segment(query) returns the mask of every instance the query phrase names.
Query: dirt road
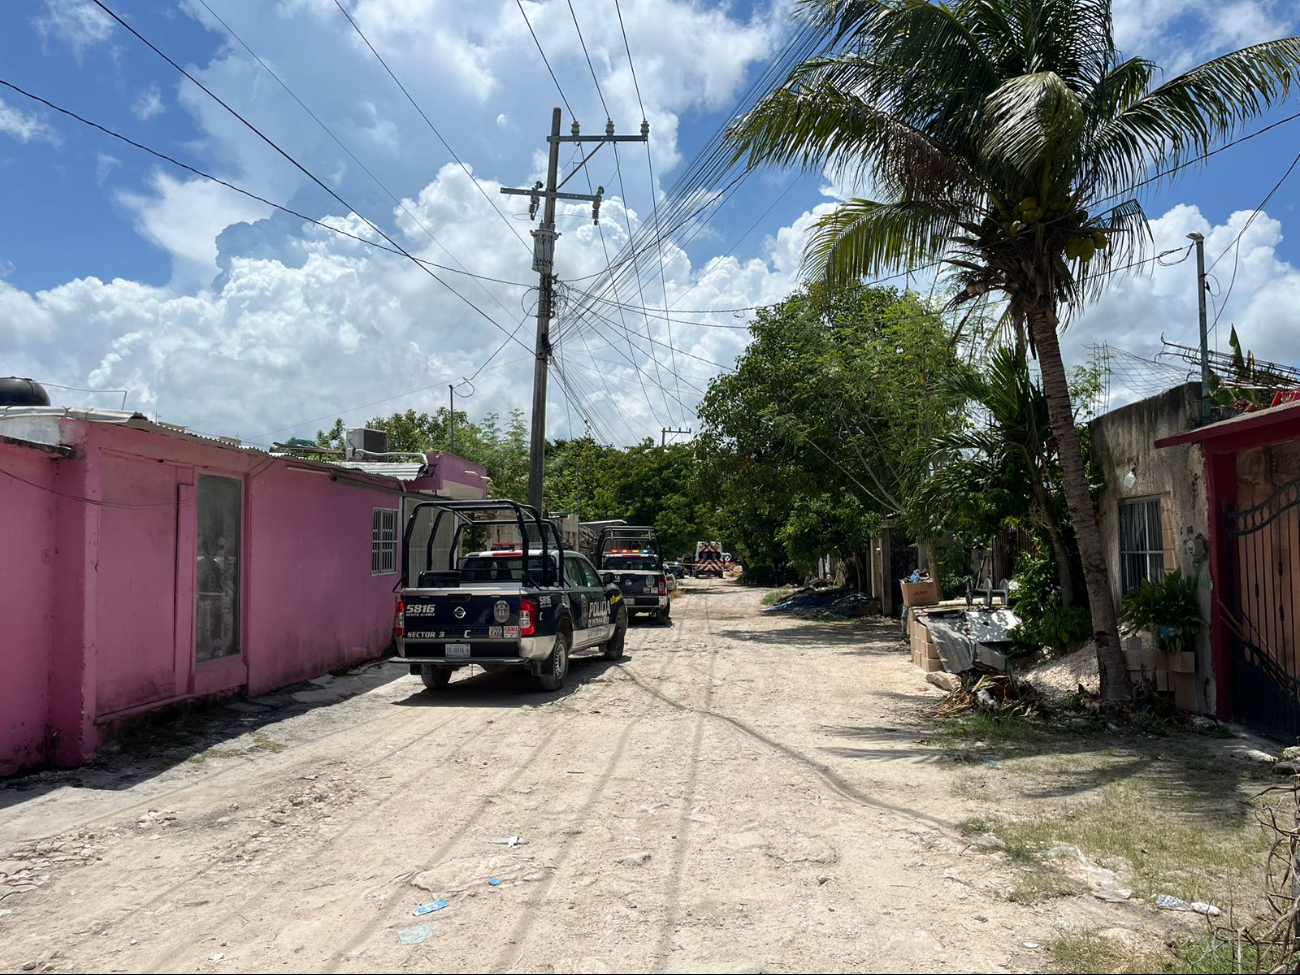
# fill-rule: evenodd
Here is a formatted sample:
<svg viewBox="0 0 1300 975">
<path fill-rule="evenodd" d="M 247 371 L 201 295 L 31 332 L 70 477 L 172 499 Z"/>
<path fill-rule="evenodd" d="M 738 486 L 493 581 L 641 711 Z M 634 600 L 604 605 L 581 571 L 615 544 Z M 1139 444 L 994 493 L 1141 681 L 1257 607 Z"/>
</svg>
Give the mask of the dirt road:
<svg viewBox="0 0 1300 975">
<path fill-rule="evenodd" d="M 230 707 L 197 747 L 165 724 L 97 769 L 35 777 L 0 788 L 0 941 L 0 970 L 310 972 L 974 972 L 1039 970 L 1053 918 L 995 897 L 1005 880 L 995 859 L 972 854 L 956 829 L 949 770 L 917 743 L 916 713 L 934 694 L 910 665 L 892 624 L 815 622 L 760 614 L 760 591 L 688 579 L 669 628 L 634 626 L 625 661 L 577 663 L 565 693 L 546 696 L 521 677 L 478 675 L 435 695 L 397 668 L 374 668 L 306 690 Z M 422 918 L 411 911 L 441 897 L 450 906 Z M 513 849 L 496 841 L 513 835 L 527 841 Z"/>
</svg>

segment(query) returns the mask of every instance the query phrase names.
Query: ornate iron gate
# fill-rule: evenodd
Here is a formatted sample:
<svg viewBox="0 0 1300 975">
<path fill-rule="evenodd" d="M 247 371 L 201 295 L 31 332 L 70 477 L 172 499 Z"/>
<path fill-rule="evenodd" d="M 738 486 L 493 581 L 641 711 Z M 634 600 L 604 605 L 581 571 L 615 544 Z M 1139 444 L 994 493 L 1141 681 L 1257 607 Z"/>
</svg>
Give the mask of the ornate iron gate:
<svg viewBox="0 0 1300 975">
<path fill-rule="evenodd" d="M 1227 589 L 1219 596 L 1231 636 L 1232 695 L 1234 718 L 1264 733 L 1291 740 L 1300 737 L 1300 623 L 1297 617 L 1297 590 L 1300 586 L 1300 478 L 1282 486 L 1268 499 L 1246 510 L 1227 512 L 1224 516 L 1230 568 Z"/>
</svg>

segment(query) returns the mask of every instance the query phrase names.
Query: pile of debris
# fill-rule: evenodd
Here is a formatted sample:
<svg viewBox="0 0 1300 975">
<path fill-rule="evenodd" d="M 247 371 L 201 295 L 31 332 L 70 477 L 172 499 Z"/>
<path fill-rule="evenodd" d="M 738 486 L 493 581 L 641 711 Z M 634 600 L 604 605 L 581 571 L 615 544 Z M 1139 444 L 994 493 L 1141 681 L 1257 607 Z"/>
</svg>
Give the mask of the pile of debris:
<svg viewBox="0 0 1300 975">
<path fill-rule="evenodd" d="M 957 681 L 957 687 L 932 711 L 936 716 L 950 717 L 978 710 L 1006 716 L 1034 720 L 1043 718 L 1046 706 L 1045 701 L 1034 686 L 1027 681 L 1005 674 L 976 674 L 972 672 L 961 679 L 946 676 Z M 950 685 L 934 680 L 935 685 L 943 688 Z"/>
<path fill-rule="evenodd" d="M 810 615 L 828 614 L 848 619 L 879 615 L 881 611 L 880 600 L 861 592 L 848 590 L 843 587 L 826 587 L 815 584 L 795 590 L 774 605 L 765 608 L 764 612 L 789 612 Z"/>
</svg>

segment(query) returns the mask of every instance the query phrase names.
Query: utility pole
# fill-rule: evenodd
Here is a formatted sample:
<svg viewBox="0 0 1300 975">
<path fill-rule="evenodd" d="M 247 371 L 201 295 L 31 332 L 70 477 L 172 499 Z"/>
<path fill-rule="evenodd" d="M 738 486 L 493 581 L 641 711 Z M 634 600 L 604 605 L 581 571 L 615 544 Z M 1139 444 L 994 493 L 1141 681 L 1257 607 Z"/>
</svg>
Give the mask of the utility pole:
<svg viewBox="0 0 1300 975">
<path fill-rule="evenodd" d="M 1208 354 L 1207 305 L 1206 297 L 1207 291 L 1204 236 L 1199 233 L 1189 233 L 1188 238 L 1194 241 L 1197 253 L 1197 276 L 1201 370 L 1201 423 L 1208 423 L 1210 418 L 1210 372 Z"/>
<path fill-rule="evenodd" d="M 450 448 L 449 453 L 454 455 L 456 450 L 455 443 L 455 384 L 449 384 L 450 402 Z"/>
<path fill-rule="evenodd" d="M 540 203 L 543 207 L 543 220 L 531 233 L 534 239 L 533 269 L 539 276 L 533 400 L 530 441 L 530 461 L 528 503 L 544 515 L 543 503 L 547 386 L 551 348 L 549 327 L 553 312 L 555 276 L 553 272 L 555 243 L 559 235 L 555 228 L 556 199 L 592 202 L 593 223 L 598 223 L 604 187 L 599 187 L 596 195 L 561 192 L 562 186 L 586 165 L 605 142 L 648 141 L 649 123 L 643 119 L 640 136 L 616 136 L 612 120 L 607 120 L 604 136 L 581 136 L 579 122 L 573 120 L 571 136 L 561 136 L 562 112 L 558 106 L 553 111 L 548 154 L 547 180 L 528 189 L 502 188 L 501 194 L 530 196 L 530 217 L 535 217 Z M 560 145 L 565 142 L 598 144 L 565 179 L 557 185 Z"/>
<path fill-rule="evenodd" d="M 689 428 L 685 429 L 681 429 L 661 428 L 661 447 L 666 446 L 666 437 L 670 434 L 674 434 L 689 435 L 693 433 L 693 429 Z"/>
</svg>

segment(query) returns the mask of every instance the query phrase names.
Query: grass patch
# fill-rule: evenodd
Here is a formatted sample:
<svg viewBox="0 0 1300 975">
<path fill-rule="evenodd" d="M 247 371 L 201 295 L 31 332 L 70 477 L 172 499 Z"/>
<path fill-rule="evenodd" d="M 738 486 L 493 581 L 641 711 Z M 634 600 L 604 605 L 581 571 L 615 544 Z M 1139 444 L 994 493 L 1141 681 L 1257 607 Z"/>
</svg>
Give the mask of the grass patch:
<svg viewBox="0 0 1300 975">
<path fill-rule="evenodd" d="M 1239 964 L 1233 945 L 1206 935 L 1178 945 L 1172 951 L 1163 946 L 1155 947 L 1130 946 L 1104 937 L 1094 930 L 1063 935 L 1051 945 L 1052 971 L 1082 975 L 1126 975 L 1130 973 L 1151 973 L 1155 975 L 1236 975 L 1271 970 L 1273 959 L 1257 959 L 1252 951 L 1244 950 Z M 1257 968 L 1257 961 L 1263 964 Z"/>
<path fill-rule="evenodd" d="M 1164 950 L 1145 950 L 1138 946 L 1131 946 L 1105 938 L 1094 931 L 1065 934 L 1051 945 L 1052 971 L 1080 975 L 1127 975 L 1131 973 L 1171 973 L 1179 971 L 1174 960 Z"/>
<path fill-rule="evenodd" d="M 1054 869 L 1041 867 L 1037 867 L 1020 871 L 1014 884 L 1008 892 L 1007 898 L 1010 902 L 1020 904 L 1037 904 L 1052 900 L 1080 895 L 1086 893 L 1086 888 L 1079 882 Z"/>
<path fill-rule="evenodd" d="M 1019 717 L 1003 715 L 987 711 L 977 710 L 957 717 L 940 719 L 930 737 L 932 743 L 947 747 L 968 746 L 977 742 L 984 746 L 995 748 L 1001 746 L 1043 742 L 1049 731 L 1043 724 Z"/>
<path fill-rule="evenodd" d="M 970 821 L 965 827 L 969 833 L 991 833 L 1005 842 L 1009 856 L 1023 862 L 1036 861 L 1058 843 L 1077 844 L 1095 862 L 1116 869 L 1128 868 L 1127 884 L 1132 886 L 1135 897 L 1148 900 L 1158 893 L 1171 893 L 1189 900 L 1202 900 L 1222 904 L 1236 892 L 1238 907 L 1253 908 L 1270 840 L 1249 814 L 1243 817 L 1240 797 L 1216 786 L 1211 777 L 1182 783 L 1183 796 L 1154 774 L 1151 779 L 1132 778 L 1103 785 L 1084 800 L 1025 818 L 984 818 Z"/>
<path fill-rule="evenodd" d="M 765 606 L 771 606 L 776 604 L 789 596 L 793 590 L 787 587 L 785 588 L 774 590 L 766 594 L 762 598 L 762 604 Z"/>
</svg>

